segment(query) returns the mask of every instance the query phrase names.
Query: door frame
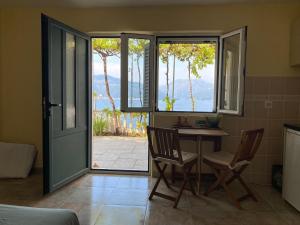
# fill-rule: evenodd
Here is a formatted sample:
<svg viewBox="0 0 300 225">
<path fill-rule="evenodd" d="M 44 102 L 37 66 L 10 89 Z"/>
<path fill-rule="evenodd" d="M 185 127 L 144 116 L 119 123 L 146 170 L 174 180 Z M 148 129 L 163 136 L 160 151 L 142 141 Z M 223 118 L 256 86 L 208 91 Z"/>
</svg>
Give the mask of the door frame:
<svg viewBox="0 0 300 225">
<path fill-rule="evenodd" d="M 50 162 L 51 144 L 49 140 L 52 140 L 52 135 L 49 131 L 50 126 L 50 122 L 48 114 L 49 112 L 49 79 L 50 79 L 48 71 L 49 71 L 49 56 L 48 58 L 50 49 L 48 48 L 49 40 L 48 36 L 49 32 L 49 27 L 48 25 L 50 22 L 62 28 L 75 33 L 80 36 L 87 41 L 86 34 L 78 31 L 71 27 L 44 14 L 41 14 L 41 33 L 42 75 L 42 104 L 43 146 L 43 193 L 46 194 L 51 191 L 49 187 L 50 173 Z M 91 72 L 92 68 L 91 57 L 92 55 L 90 37 L 87 48 L 88 53 L 87 62 L 87 75 L 88 73 L 87 82 L 87 119 L 88 123 L 87 132 L 87 164 L 87 168 L 81 171 L 66 179 L 57 186 L 58 189 L 63 186 L 69 182 L 83 175 L 90 171 L 91 165 L 92 132 L 92 74 Z"/>
<path fill-rule="evenodd" d="M 148 169 L 147 171 L 137 170 L 130 170 L 108 169 L 93 169 L 92 166 L 92 153 L 93 149 L 91 145 L 90 151 L 90 170 L 89 172 L 93 174 L 103 174 L 124 175 L 130 175 L 147 176 L 151 175 L 152 171 L 151 158 L 149 151 L 147 148 L 148 160 Z M 90 99 L 90 103 L 89 107 L 90 111 L 91 123 L 90 129 L 91 133 L 91 143 L 92 145 L 93 139 L 93 126 L 92 122 L 93 122 L 92 104 L 93 99 L 92 94 L 93 90 L 93 76 L 92 67 L 93 63 L 92 59 L 93 55 L 92 46 L 92 40 L 96 38 L 119 38 L 121 41 L 121 32 L 119 33 L 112 33 L 98 34 L 94 34 L 90 36 L 91 41 L 90 50 L 90 72 L 91 82 L 89 83 L 91 87 Z M 148 112 L 149 118 L 148 117 L 149 123 L 150 126 L 152 119 L 153 115 L 154 117 L 153 112 Z M 120 64 L 120 73 L 121 71 L 121 62 Z M 120 86 L 121 84 L 121 76 L 120 78 Z M 122 95 L 121 91 L 120 94 Z"/>
</svg>

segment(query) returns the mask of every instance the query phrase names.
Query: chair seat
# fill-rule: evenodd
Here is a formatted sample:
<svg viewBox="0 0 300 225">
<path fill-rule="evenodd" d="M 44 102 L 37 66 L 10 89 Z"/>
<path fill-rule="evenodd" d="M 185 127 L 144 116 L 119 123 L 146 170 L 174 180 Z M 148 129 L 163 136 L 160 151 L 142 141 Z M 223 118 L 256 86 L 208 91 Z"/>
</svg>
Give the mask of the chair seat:
<svg viewBox="0 0 300 225">
<path fill-rule="evenodd" d="M 188 152 L 182 151 L 181 154 L 182 154 L 183 164 L 190 162 L 196 159 L 197 159 L 198 155 L 195 153 Z M 176 150 L 175 156 L 176 155 L 178 155 Z"/>
<path fill-rule="evenodd" d="M 181 152 L 183 163 L 181 164 L 178 160 L 174 160 L 161 157 L 156 157 L 155 160 L 160 161 L 161 161 L 172 164 L 180 166 L 181 165 L 183 165 L 188 163 L 192 161 L 197 159 L 198 157 L 199 156 L 195 153 L 181 151 Z M 174 157 L 177 158 L 178 156 L 178 152 L 176 151 L 174 151 Z"/>
<path fill-rule="evenodd" d="M 247 164 L 250 164 L 250 162 L 246 160 L 245 160 L 238 162 L 233 166 L 232 167 L 231 163 L 234 157 L 234 154 L 225 151 L 221 151 L 217 152 L 205 152 L 202 157 L 208 161 L 221 165 L 227 166 L 230 169 L 234 169 Z"/>
</svg>

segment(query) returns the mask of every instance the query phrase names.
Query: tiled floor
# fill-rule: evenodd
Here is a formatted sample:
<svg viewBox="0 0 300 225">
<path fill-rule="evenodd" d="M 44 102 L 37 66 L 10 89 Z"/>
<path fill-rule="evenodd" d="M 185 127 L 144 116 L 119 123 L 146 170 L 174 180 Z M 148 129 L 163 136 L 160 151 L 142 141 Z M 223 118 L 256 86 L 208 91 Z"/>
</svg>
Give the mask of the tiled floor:
<svg viewBox="0 0 300 225">
<path fill-rule="evenodd" d="M 147 139 L 142 137 L 132 137 L 110 136 L 93 136 L 92 162 L 93 169 L 100 169 L 123 170 L 127 170 L 148 171 L 148 152 Z"/>
<path fill-rule="evenodd" d="M 185 191 L 177 209 L 172 209 L 172 203 L 166 200 L 155 197 L 152 201 L 148 201 L 148 195 L 154 183 L 155 179 L 139 176 L 90 175 L 87 175 L 76 181 L 48 196 L 44 197 L 40 197 L 41 185 L 40 179 L 37 176 L 28 181 L 12 180 L 10 181 L 0 180 L 0 203 L 4 203 L 22 205 L 27 205 L 37 207 L 48 207 L 67 208 L 75 210 L 79 218 L 81 225 L 222 225 L 300 225 L 300 214 L 281 199 L 280 194 L 268 187 L 264 186 L 252 186 L 260 200 L 257 204 L 251 200 L 247 200 L 242 203 L 243 210 L 239 210 L 233 207 L 222 190 L 217 191 L 213 193 L 208 197 L 194 197 L 189 192 Z M 174 195 L 174 192 L 168 190 L 162 185 L 160 189 Z M 235 193 L 241 192 L 238 186 L 234 185 Z"/>
</svg>

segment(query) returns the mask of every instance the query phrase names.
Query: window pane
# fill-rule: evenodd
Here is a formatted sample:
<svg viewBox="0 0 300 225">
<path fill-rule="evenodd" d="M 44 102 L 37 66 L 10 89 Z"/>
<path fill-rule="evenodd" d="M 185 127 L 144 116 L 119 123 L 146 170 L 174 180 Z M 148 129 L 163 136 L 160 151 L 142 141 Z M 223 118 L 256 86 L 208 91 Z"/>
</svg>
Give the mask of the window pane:
<svg viewBox="0 0 300 225">
<path fill-rule="evenodd" d="M 223 54 L 221 80 L 222 78 L 221 89 L 221 109 L 237 111 L 238 109 L 238 98 L 237 98 L 239 79 L 239 52 L 240 34 L 237 34 L 223 39 Z"/>
<path fill-rule="evenodd" d="M 149 89 L 150 77 L 150 40 L 146 39 L 141 39 L 129 38 L 128 41 L 128 107 L 149 107 L 150 103 L 149 100 L 149 95 L 150 87 Z"/>
<path fill-rule="evenodd" d="M 66 128 L 75 128 L 76 124 L 76 117 L 75 112 L 76 114 L 75 103 L 76 99 L 75 98 L 76 89 L 75 72 L 75 36 L 68 33 L 66 33 Z"/>
<path fill-rule="evenodd" d="M 198 40 L 185 38 L 181 40 L 168 40 L 164 39 L 159 41 L 159 50 L 158 91 L 158 110 L 163 111 L 201 112 L 211 112 L 215 111 L 215 61 L 217 45 L 216 41 L 209 39 L 205 42 Z"/>
</svg>

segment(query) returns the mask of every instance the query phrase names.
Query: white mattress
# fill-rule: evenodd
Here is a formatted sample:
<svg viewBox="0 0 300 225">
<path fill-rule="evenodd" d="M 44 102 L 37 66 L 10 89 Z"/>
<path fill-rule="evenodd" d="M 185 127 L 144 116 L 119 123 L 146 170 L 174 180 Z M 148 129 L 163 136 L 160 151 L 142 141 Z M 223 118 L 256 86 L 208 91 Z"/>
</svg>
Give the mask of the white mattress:
<svg viewBox="0 0 300 225">
<path fill-rule="evenodd" d="M 78 219 L 76 215 L 73 211 L 65 209 L 49 209 L 39 208 L 25 207 L 6 205 L 0 205 L 0 224 L 3 225 L 80 225 Z"/>
<path fill-rule="evenodd" d="M 37 152 L 34 146 L 32 145 L 22 144 L 8 143 L 0 142 L 0 178 L 23 178 L 27 177 L 31 169 Z"/>
</svg>

